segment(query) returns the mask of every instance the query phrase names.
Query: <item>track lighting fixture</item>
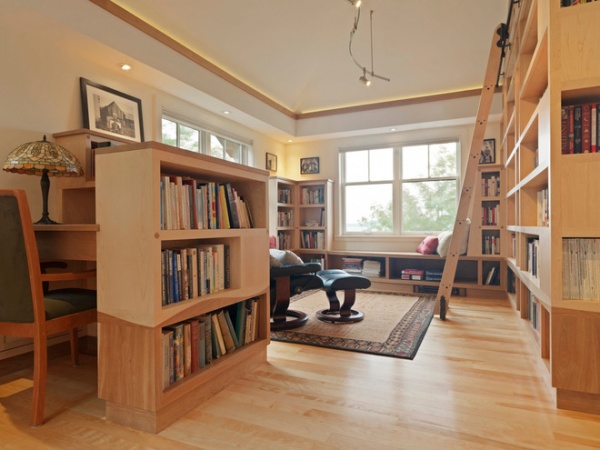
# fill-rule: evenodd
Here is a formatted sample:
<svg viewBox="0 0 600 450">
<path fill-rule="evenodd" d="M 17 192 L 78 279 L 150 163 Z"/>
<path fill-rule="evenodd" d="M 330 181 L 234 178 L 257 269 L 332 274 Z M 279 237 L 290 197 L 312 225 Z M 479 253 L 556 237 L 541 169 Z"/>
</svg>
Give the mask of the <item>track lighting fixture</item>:
<svg viewBox="0 0 600 450">
<path fill-rule="evenodd" d="M 371 80 L 367 78 L 367 73 L 372 78 L 376 78 L 390 82 L 389 78 L 379 75 L 374 72 L 373 55 L 373 35 L 372 26 L 373 10 L 370 11 L 370 40 L 371 48 L 370 46 L 371 60 L 371 71 L 367 70 L 366 66 L 361 65 L 354 56 L 352 52 L 352 44 L 354 35 L 358 28 L 360 17 L 361 7 L 360 9 L 361 1 L 359 0 L 347 0 L 357 8 L 353 27 L 350 34 L 349 49 L 350 56 L 355 64 L 363 71 L 363 75 L 358 80 L 367 86 L 371 85 Z"/>
<path fill-rule="evenodd" d="M 366 76 L 366 68 L 363 68 L 363 74 L 359 79 L 359 81 L 366 85 L 367 87 L 370 86 L 371 82 Z"/>
<path fill-rule="evenodd" d="M 360 7 L 362 4 L 362 0 L 346 0 L 350 3 L 357 8 L 361 8 Z"/>
</svg>

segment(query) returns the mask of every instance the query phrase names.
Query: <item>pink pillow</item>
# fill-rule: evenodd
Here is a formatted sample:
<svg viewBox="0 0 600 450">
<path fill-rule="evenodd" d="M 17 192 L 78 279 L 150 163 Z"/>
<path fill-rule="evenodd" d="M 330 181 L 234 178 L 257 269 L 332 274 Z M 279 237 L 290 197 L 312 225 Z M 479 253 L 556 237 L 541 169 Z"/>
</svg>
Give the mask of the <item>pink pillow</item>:
<svg viewBox="0 0 600 450">
<path fill-rule="evenodd" d="M 438 237 L 434 236 L 427 236 L 419 245 L 416 250 L 418 253 L 425 254 L 432 254 L 436 251 L 438 244 Z"/>
</svg>

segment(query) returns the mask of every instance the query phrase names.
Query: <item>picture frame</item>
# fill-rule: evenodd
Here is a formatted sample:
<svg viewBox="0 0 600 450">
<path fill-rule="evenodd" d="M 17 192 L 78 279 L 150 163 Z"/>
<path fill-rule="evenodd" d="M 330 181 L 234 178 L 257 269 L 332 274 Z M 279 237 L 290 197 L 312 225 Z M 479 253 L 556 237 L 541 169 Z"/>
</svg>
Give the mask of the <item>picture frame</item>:
<svg viewBox="0 0 600 450">
<path fill-rule="evenodd" d="M 141 100 L 129 95 L 80 77 L 80 82 L 83 122 L 84 128 L 135 142 L 144 142 L 143 122 Z"/>
<path fill-rule="evenodd" d="M 266 152 L 266 159 L 265 164 L 266 170 L 272 171 L 273 172 L 277 172 L 277 155 Z"/>
<path fill-rule="evenodd" d="M 479 161 L 479 164 L 496 164 L 496 156 L 495 139 L 484 139 Z"/>
<path fill-rule="evenodd" d="M 320 171 L 320 161 L 319 157 L 311 157 L 307 158 L 300 158 L 300 172 L 302 175 L 307 174 L 318 174 Z"/>
</svg>

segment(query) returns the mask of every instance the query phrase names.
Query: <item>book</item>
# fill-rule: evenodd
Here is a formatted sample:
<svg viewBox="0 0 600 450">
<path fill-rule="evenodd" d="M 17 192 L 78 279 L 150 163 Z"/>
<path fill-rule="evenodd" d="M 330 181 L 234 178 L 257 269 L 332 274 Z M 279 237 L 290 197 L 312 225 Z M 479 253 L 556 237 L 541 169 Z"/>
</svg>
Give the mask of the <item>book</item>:
<svg viewBox="0 0 600 450">
<path fill-rule="evenodd" d="M 173 367 L 174 383 L 184 378 L 184 339 L 183 324 L 179 323 L 164 328 L 173 331 Z"/>
<path fill-rule="evenodd" d="M 191 327 L 191 323 L 187 322 L 182 323 L 183 331 L 183 376 L 189 376 L 192 372 L 192 350 Z"/>
<path fill-rule="evenodd" d="M 163 389 L 169 386 L 174 382 L 173 359 L 173 331 L 169 329 L 162 329 L 162 351 L 163 383 Z"/>
<path fill-rule="evenodd" d="M 235 328 L 228 309 L 224 309 L 223 312 L 227 327 L 232 338 L 234 345 L 235 348 L 239 348 L 241 346 L 239 342 Z"/>
<path fill-rule="evenodd" d="M 200 328 L 199 319 L 194 318 L 184 321 L 189 324 L 190 330 L 190 348 L 189 352 L 190 362 L 190 373 L 194 373 L 197 372 L 200 366 L 199 359 L 199 341 L 200 343 L 199 328 Z"/>
<path fill-rule="evenodd" d="M 206 325 L 203 319 L 199 317 L 198 322 L 198 368 L 200 369 L 205 367 L 207 362 L 206 351 Z"/>
<path fill-rule="evenodd" d="M 230 329 L 226 319 L 224 310 L 221 310 L 214 314 L 216 315 L 223 340 L 223 341 L 226 350 L 222 353 L 229 353 L 235 350 L 236 346 Z"/>
<path fill-rule="evenodd" d="M 204 323 L 205 333 L 205 363 L 208 364 L 212 362 L 213 358 L 212 331 L 212 321 L 209 314 L 207 314 L 200 317 L 200 320 Z"/>
<path fill-rule="evenodd" d="M 230 218 L 231 228 L 240 228 L 240 222 L 238 210 L 236 204 L 234 190 L 230 183 L 226 183 L 225 186 L 227 201 L 227 210 L 229 214 Z"/>
<path fill-rule="evenodd" d="M 226 347 L 222 330 L 220 326 L 218 315 L 216 312 L 211 314 L 212 327 L 213 331 L 213 339 L 217 338 L 216 339 L 216 349 L 218 353 L 218 357 L 227 353 L 227 349 Z M 215 348 L 214 344 L 212 348 Z"/>
<path fill-rule="evenodd" d="M 496 266 L 493 266 L 488 272 L 484 285 L 491 285 L 494 278 L 494 275 L 496 270 Z"/>
<path fill-rule="evenodd" d="M 245 334 L 246 320 L 248 312 L 244 300 L 235 304 L 235 325 L 236 333 L 240 346 L 245 345 Z"/>
</svg>

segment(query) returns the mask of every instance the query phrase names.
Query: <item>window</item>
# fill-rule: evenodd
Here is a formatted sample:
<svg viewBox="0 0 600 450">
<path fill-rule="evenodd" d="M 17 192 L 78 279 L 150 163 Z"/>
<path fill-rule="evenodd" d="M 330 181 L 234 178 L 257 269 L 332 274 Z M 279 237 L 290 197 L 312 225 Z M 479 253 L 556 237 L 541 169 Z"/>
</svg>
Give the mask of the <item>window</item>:
<svg viewBox="0 0 600 450">
<path fill-rule="evenodd" d="M 459 145 L 457 140 L 441 142 L 434 142 L 367 149 L 342 150 L 340 154 L 341 160 L 342 234 L 421 234 L 452 229 L 456 214 L 459 182 L 458 177 Z"/>
<path fill-rule="evenodd" d="M 191 125 L 169 117 L 163 116 L 162 121 L 162 142 L 166 144 L 178 147 L 186 150 L 209 155 L 214 157 L 244 164 L 248 164 L 248 154 L 251 149 L 252 142 L 235 139 L 203 128 L 199 126 Z"/>
</svg>

